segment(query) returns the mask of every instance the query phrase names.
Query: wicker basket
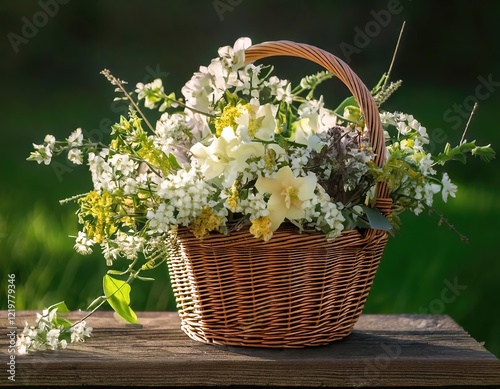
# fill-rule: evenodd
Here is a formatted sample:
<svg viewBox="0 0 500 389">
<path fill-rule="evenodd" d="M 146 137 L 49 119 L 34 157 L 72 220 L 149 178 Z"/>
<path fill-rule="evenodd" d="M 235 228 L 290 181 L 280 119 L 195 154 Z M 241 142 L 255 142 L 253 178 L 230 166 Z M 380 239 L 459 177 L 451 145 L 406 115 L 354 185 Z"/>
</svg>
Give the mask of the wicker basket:
<svg viewBox="0 0 500 389">
<path fill-rule="evenodd" d="M 325 344 L 348 335 L 361 314 L 387 240 L 387 233 L 381 230 L 347 231 L 333 241 L 327 241 L 322 233 L 300 233 L 290 226 L 281 226 L 268 243 L 257 240 L 246 229 L 227 235 L 213 234 L 202 240 L 197 239 L 186 228 L 179 229 L 169 262 L 169 272 L 181 322 L 181 328 L 191 338 L 201 342 L 225 345 L 267 347 L 300 347 Z M 385 160 L 385 147 L 383 133 L 377 107 L 370 93 L 361 81 L 346 64 L 331 54 L 313 46 L 284 41 L 256 44 L 245 51 L 248 62 L 271 56 L 282 55 L 301 57 L 318 63 L 338 77 L 349 89 L 358 102 L 370 133 L 370 139 L 376 155 L 375 163 L 382 167 Z M 385 185 L 379 185 L 376 190 L 377 206 L 383 213 L 388 213 L 391 206 Z"/>
</svg>

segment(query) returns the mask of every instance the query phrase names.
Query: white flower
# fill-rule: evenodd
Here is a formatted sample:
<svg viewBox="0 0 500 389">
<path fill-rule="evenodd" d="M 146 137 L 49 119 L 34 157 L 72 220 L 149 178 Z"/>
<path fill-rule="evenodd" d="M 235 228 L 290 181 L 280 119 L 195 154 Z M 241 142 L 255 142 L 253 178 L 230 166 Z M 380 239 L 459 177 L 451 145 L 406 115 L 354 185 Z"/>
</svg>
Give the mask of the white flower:
<svg viewBox="0 0 500 389">
<path fill-rule="evenodd" d="M 437 174 L 436 173 L 435 169 L 432 168 L 433 164 L 432 155 L 429 153 L 423 156 L 419 161 L 419 166 L 420 170 L 424 176 Z"/>
<path fill-rule="evenodd" d="M 109 149 L 104 149 L 97 155 L 93 153 L 89 153 L 88 157 L 89 167 L 92 177 L 95 191 L 106 190 L 111 193 L 112 193 L 116 187 L 115 179 L 112 168 L 105 159 L 109 153 Z"/>
<path fill-rule="evenodd" d="M 213 94 L 214 88 L 211 75 L 207 71 L 207 67 L 200 67 L 200 72 L 194 73 L 192 77 L 184 86 L 181 90 L 186 102 L 186 105 L 202 112 L 209 112 L 210 103 L 213 103 Z"/>
<path fill-rule="evenodd" d="M 83 338 L 87 337 L 90 337 L 93 329 L 92 327 L 87 327 L 85 321 L 81 321 L 76 324 L 72 327 L 71 328 L 71 343 L 80 342 L 86 340 Z"/>
<path fill-rule="evenodd" d="M 275 96 L 278 101 L 284 101 L 288 104 L 292 104 L 293 98 L 291 91 L 291 83 L 287 80 L 281 80 L 275 76 L 271 76 L 268 81 L 265 82 L 265 85 L 270 88 L 271 94 Z"/>
<path fill-rule="evenodd" d="M 139 252 L 142 252 L 145 242 L 144 238 L 137 236 L 133 235 L 133 231 L 129 231 L 129 233 L 122 232 L 118 232 L 114 241 L 117 245 L 117 249 L 122 253 L 124 257 L 130 260 L 135 260 L 138 256 Z"/>
<path fill-rule="evenodd" d="M 74 131 L 73 131 L 67 139 L 68 145 L 71 147 L 77 147 L 82 145 L 83 143 L 83 138 L 82 129 L 78 128 Z"/>
<path fill-rule="evenodd" d="M 87 237 L 86 233 L 79 231 L 76 240 L 74 247 L 75 251 L 83 255 L 87 255 L 92 253 L 92 247 L 95 243 L 95 242 Z"/>
<path fill-rule="evenodd" d="M 195 121 L 191 119 L 185 113 L 174 113 L 174 114 L 164 113 L 157 122 L 155 131 L 157 135 L 152 138 L 156 147 L 157 147 L 167 155 L 172 154 L 176 157 L 177 162 L 182 165 L 188 165 L 188 157 L 187 152 L 194 142 L 199 141 L 201 138 L 198 133 L 194 129 Z"/>
<path fill-rule="evenodd" d="M 55 143 L 56 141 L 55 137 L 49 134 L 45 136 L 43 145 L 38 145 L 33 143 L 33 148 L 34 146 L 35 151 L 31 153 L 29 159 L 34 160 L 39 164 L 43 163 L 48 166 L 51 162 L 51 161 L 55 147 Z"/>
<path fill-rule="evenodd" d="M 258 139 L 266 141 L 273 141 L 277 126 L 275 117 L 278 109 L 278 107 L 272 104 L 261 105 L 257 99 L 252 98 L 249 105 L 250 110 L 245 106 L 240 109 L 241 114 L 235 120 L 238 125 L 236 132 L 243 140 L 250 141 L 253 139 Z"/>
<path fill-rule="evenodd" d="M 47 332 L 46 338 L 46 342 L 50 349 L 55 350 L 57 349 L 59 343 L 60 329 L 54 328 Z"/>
<path fill-rule="evenodd" d="M 23 334 L 18 335 L 16 342 L 16 349 L 18 354 L 20 355 L 24 355 L 28 354 L 29 347 L 31 343 L 31 338 L 22 333 Z"/>
<path fill-rule="evenodd" d="M 427 183 L 424 188 L 424 198 L 427 206 L 432 206 L 433 202 L 433 196 L 441 190 L 441 186 L 437 184 L 432 183 Z"/>
<path fill-rule="evenodd" d="M 157 105 L 162 99 L 159 95 L 164 94 L 164 91 L 161 79 L 156 79 L 152 82 L 147 84 L 137 83 L 135 92 L 138 94 L 138 100 L 144 99 L 144 104 L 147 108 L 154 109 Z"/>
<path fill-rule="evenodd" d="M 452 197 L 456 197 L 457 186 L 451 182 L 447 173 L 444 173 L 442 179 L 441 184 L 442 182 L 442 197 L 444 202 L 447 202 L 448 196 L 449 195 Z"/>
<path fill-rule="evenodd" d="M 241 92 L 246 95 L 250 95 L 254 98 L 259 98 L 259 85 L 261 81 L 258 76 L 261 70 L 261 66 L 256 66 L 253 64 L 247 64 L 245 68 L 237 72 L 239 82 L 236 83 L 236 87 L 235 92 Z"/>
<path fill-rule="evenodd" d="M 83 154 L 81 150 L 79 149 L 70 149 L 68 152 L 68 160 L 75 164 L 80 165 L 83 163 Z"/>
<path fill-rule="evenodd" d="M 233 47 L 228 46 L 222 47 L 218 50 L 218 53 L 221 58 L 226 61 L 227 66 L 232 68 L 233 70 L 239 68 L 244 64 L 245 60 L 245 50 L 252 45 L 251 39 L 247 37 L 244 37 L 237 39 L 233 46 Z"/>
<path fill-rule="evenodd" d="M 149 221 L 149 226 L 152 232 L 156 231 L 161 233 L 169 231 L 171 227 L 177 225 L 177 222 L 174 216 L 175 207 L 165 203 L 161 203 L 155 210 L 149 210 L 146 216 Z"/>
<path fill-rule="evenodd" d="M 125 154 L 114 154 L 108 161 L 109 164 L 114 167 L 115 171 L 119 171 L 122 175 L 127 176 L 131 175 L 133 173 L 137 172 L 138 168 L 138 164 L 135 161 L 131 160 L 129 155 Z"/>
<path fill-rule="evenodd" d="M 275 232 L 285 219 L 294 220 L 300 219 L 304 217 L 305 213 L 302 205 L 304 201 L 313 198 L 317 182 L 315 175 L 299 178 L 295 177 L 290 167 L 286 166 L 278 171 L 275 178 L 263 177 L 259 177 L 255 184 L 256 189 L 262 193 L 267 193 L 271 194 L 267 207 L 269 211 L 269 217 L 271 221 L 271 230 Z"/>
</svg>

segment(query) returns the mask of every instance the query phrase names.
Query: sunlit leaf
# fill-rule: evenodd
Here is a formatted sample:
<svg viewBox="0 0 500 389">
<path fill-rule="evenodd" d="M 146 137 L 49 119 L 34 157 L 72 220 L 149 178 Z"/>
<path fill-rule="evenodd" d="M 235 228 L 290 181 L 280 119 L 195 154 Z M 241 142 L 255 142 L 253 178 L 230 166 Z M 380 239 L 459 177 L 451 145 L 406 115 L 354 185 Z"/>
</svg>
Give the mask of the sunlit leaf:
<svg viewBox="0 0 500 389">
<path fill-rule="evenodd" d="M 103 278 L 103 287 L 106 298 L 113 309 L 118 315 L 128 322 L 133 324 L 137 324 L 137 317 L 134 311 L 130 307 L 130 294 L 131 286 L 124 281 L 116 279 L 106 274 Z"/>
</svg>

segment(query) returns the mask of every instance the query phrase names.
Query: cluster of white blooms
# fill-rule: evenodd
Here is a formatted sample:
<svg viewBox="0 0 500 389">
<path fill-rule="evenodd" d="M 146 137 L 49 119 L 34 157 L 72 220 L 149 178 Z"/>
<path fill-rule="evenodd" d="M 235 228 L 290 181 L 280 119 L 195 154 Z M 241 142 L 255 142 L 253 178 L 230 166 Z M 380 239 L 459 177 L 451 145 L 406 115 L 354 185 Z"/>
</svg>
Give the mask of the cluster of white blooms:
<svg viewBox="0 0 500 389">
<path fill-rule="evenodd" d="M 118 189 L 122 189 L 125 194 L 132 194 L 137 193 L 138 185 L 136 178 L 139 172 L 138 169 L 139 165 L 126 154 L 115 154 L 111 157 L 109 157 L 110 152 L 109 149 L 104 149 L 99 154 L 89 153 L 89 169 L 91 173 L 95 191 L 105 190 L 111 193 Z"/>
<path fill-rule="evenodd" d="M 68 154 L 68 159 L 73 163 L 79 165 L 83 164 L 83 153 L 80 148 L 83 144 L 83 134 L 81 128 L 77 128 L 74 132 L 73 131 L 67 139 L 69 149 Z"/>
<path fill-rule="evenodd" d="M 264 195 L 258 192 L 256 193 L 249 192 L 246 197 L 239 200 L 236 206 L 233 210 L 233 212 L 244 214 L 249 216 L 249 221 L 268 215 L 269 211 L 267 208 L 267 204 L 265 200 Z M 226 199 L 224 206 L 231 210 L 232 207 Z"/>
<path fill-rule="evenodd" d="M 447 173 L 443 173 L 441 181 L 435 176 L 437 173 L 433 166 L 435 163 L 430 153 L 426 153 L 424 146 L 429 143 L 429 139 L 426 128 L 421 125 L 413 116 L 398 112 L 394 113 L 384 112 L 381 116 L 382 123 L 385 125 L 390 125 L 396 128 L 398 134 L 395 141 L 387 145 L 388 160 L 394 155 L 397 159 L 409 162 L 414 169 L 414 176 L 422 178 L 420 179 L 412 179 L 410 175 L 406 176 L 400 190 L 400 194 L 416 201 L 408 208 L 417 215 L 423 211 L 425 206 L 432 206 L 434 195 L 440 192 L 444 201 L 447 201 L 448 196 L 455 197 L 457 186 L 452 184 Z M 385 134 L 389 138 L 391 138 L 389 134 Z"/>
<path fill-rule="evenodd" d="M 272 96 L 276 96 L 277 101 L 285 101 L 288 105 L 292 103 L 293 99 L 292 92 L 291 94 L 292 87 L 291 83 L 287 80 L 282 80 L 275 76 L 271 76 L 265 83 L 265 86 L 269 88 Z"/>
<path fill-rule="evenodd" d="M 327 238 L 331 239 L 340 235 L 344 229 L 344 224 L 345 218 L 342 214 L 343 204 L 333 202 L 329 195 L 325 192 L 323 188 L 319 187 L 316 191 L 317 195 L 311 199 L 304 202 L 305 218 L 308 223 L 312 223 L 315 228 L 326 233 Z"/>
<path fill-rule="evenodd" d="M 143 250 L 145 242 L 145 238 L 135 235 L 133 230 L 127 233 L 122 231 L 118 231 L 113 239 L 107 240 L 101 243 L 101 248 L 108 265 L 112 265 L 113 261 L 120 257 L 123 257 L 130 260 L 135 260 Z"/>
<path fill-rule="evenodd" d="M 82 231 L 79 231 L 75 241 L 74 249 L 80 254 L 85 255 L 91 254 L 93 250 L 92 251 L 92 247 L 95 243 L 94 241 L 88 238 L 86 233 Z"/>
<path fill-rule="evenodd" d="M 188 226 L 200 215 L 205 205 L 210 204 L 209 198 L 213 194 L 214 190 L 207 182 L 201 178 L 199 172 L 195 168 L 188 170 L 179 170 L 165 177 L 158 185 L 157 193 L 161 202 L 146 213 L 149 220 L 149 228 L 152 233 L 156 232 L 161 233 L 169 231 L 175 226 Z"/>
<path fill-rule="evenodd" d="M 193 126 L 190 120 L 185 114 L 179 113 L 170 114 L 166 112 L 162 114 L 162 115 L 156 124 L 155 135 L 153 138 L 154 145 L 164 153 L 167 155 L 171 153 L 174 155 L 179 163 L 187 164 L 188 159 L 187 152 L 192 145 L 194 141 L 198 141 L 201 139 L 195 139 L 195 134 L 193 130 Z"/>
<path fill-rule="evenodd" d="M 40 145 L 32 143 L 35 151 L 30 154 L 30 159 L 34 160 L 39 164 L 43 163 L 46 165 L 50 164 L 51 162 L 56 141 L 54 136 L 50 135 L 46 135 L 44 139 L 44 144 Z"/>
<path fill-rule="evenodd" d="M 92 328 L 87 326 L 85 321 L 80 321 L 73 325 L 65 319 L 61 320 L 58 316 L 58 303 L 56 305 L 43 310 L 41 314 L 37 313 L 35 325 L 30 325 L 26 323 L 22 333 L 18 334 L 16 344 L 16 350 L 18 354 L 22 355 L 37 351 L 50 350 L 55 350 L 59 348 L 65 349 L 68 345 L 68 341 L 71 343 L 82 341 L 86 338 L 91 336 Z"/>
</svg>

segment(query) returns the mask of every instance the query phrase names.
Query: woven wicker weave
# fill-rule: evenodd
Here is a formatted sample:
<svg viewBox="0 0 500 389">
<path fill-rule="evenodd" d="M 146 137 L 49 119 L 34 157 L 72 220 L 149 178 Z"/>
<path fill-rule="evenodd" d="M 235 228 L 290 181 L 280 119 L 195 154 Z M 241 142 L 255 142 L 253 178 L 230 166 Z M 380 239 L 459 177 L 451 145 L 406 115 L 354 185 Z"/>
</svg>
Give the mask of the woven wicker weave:
<svg viewBox="0 0 500 389">
<path fill-rule="evenodd" d="M 180 228 L 169 259 L 169 272 L 184 332 L 191 338 L 202 342 L 226 345 L 268 347 L 300 347 L 325 344 L 348 335 L 361 314 L 387 240 L 387 232 L 371 229 L 360 232 L 356 230 L 346 231 L 333 241 L 327 241 L 322 233 L 299 233 L 291 226 L 281 226 L 268 243 L 257 240 L 246 228 L 228 235 L 213 234 L 202 240 L 196 239 L 186 228 Z M 376 156 L 375 163 L 382 167 L 385 160 L 385 144 L 377 107 L 370 93 L 361 81 L 346 64 L 331 54 L 312 46 L 285 41 L 256 44 L 245 51 L 248 62 L 271 56 L 282 55 L 301 57 L 316 62 L 337 76 L 349 89 L 360 105 Z M 390 211 L 391 203 L 384 184 L 376 188 L 377 208 L 386 214 Z"/>
</svg>

